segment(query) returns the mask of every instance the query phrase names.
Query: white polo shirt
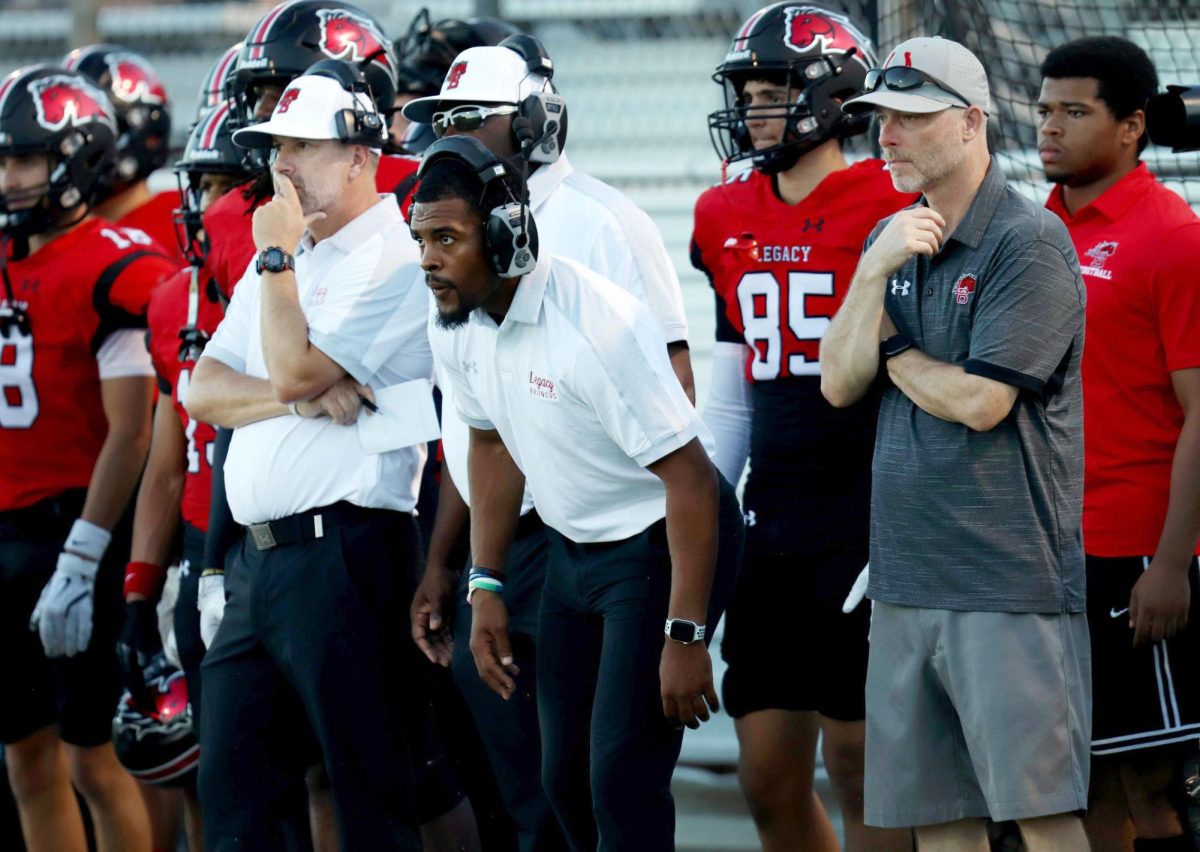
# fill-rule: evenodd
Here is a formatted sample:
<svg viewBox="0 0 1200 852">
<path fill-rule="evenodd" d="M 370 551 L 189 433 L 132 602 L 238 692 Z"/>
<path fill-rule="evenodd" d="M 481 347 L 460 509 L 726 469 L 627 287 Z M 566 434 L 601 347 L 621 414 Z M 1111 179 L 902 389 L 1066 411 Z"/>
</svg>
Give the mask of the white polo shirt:
<svg viewBox="0 0 1200 852">
<path fill-rule="evenodd" d="M 569 259 L 542 256 L 535 272 L 523 278 L 500 327 L 483 310 L 475 310 L 466 325 L 449 332 L 441 331 L 431 340 L 439 373 L 449 377 L 459 415 L 471 427 L 496 430 L 525 476 L 540 516 L 551 527 L 576 542 L 611 542 L 631 537 L 666 516 L 665 489 L 660 479 L 644 468 L 699 436 L 711 456 L 714 442 L 673 374 L 661 330 L 645 305 L 603 277 Z"/>
<path fill-rule="evenodd" d="M 314 245 L 307 233 L 296 254 L 296 277 L 300 302 L 309 325 L 309 340 L 360 382 L 377 389 L 431 375 L 432 363 L 425 327 L 428 292 L 422 276 L 413 272 L 420 255 L 393 195 L 388 195 L 333 235 Z M 226 491 L 233 516 L 241 525 L 264 522 L 343 500 L 364 507 L 410 511 L 414 508 L 425 450 L 423 445 L 370 456 L 362 450 L 356 426 L 339 426 L 329 419 L 285 415 L 236 428 L 225 464 Z M 225 317 L 203 353 L 246 375 L 268 378 L 261 342 L 261 280 L 252 263 L 237 285 Z"/>
<path fill-rule="evenodd" d="M 592 177 L 574 170 L 564 153 L 552 164 L 542 166 L 530 175 L 528 185 L 531 207 L 538 230 L 541 253 L 570 258 L 610 280 L 645 303 L 657 321 L 668 344 L 687 340 L 688 329 L 680 282 L 659 230 L 650 217 L 617 189 Z"/>
<path fill-rule="evenodd" d="M 539 234 L 540 254 L 569 258 L 600 274 L 648 305 L 667 342 L 686 341 L 688 328 L 679 279 L 657 228 L 649 216 L 615 188 L 573 169 L 564 153 L 554 164 L 540 166 L 529 178 L 530 205 Z M 469 481 L 467 477 L 467 434 L 465 425 L 443 415 L 443 451 L 450 473 L 464 498 L 469 501 Z M 439 383 L 444 397 L 443 410 L 452 410 L 452 383 L 439 374 Z M 435 326 L 431 315 L 430 339 L 446 332 Z M 534 506 L 527 488 L 522 513 Z"/>
</svg>

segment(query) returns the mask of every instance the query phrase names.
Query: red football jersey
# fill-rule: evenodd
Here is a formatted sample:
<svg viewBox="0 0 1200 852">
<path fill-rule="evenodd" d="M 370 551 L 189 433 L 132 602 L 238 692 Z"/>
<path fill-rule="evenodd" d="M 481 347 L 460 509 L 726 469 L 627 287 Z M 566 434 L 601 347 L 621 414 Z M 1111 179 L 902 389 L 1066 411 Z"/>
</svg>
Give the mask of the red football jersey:
<svg viewBox="0 0 1200 852">
<path fill-rule="evenodd" d="M 243 194 L 254 185 L 248 182 L 229 191 L 210 205 L 203 216 L 204 228 L 209 241 L 208 269 L 220 289 L 228 298 L 256 254 L 252 233 L 251 205 Z M 376 177 L 377 190 L 381 193 L 392 192 L 418 169 L 420 161 L 413 156 L 381 156 Z M 416 181 L 410 181 L 400 205 L 406 217 Z"/>
<path fill-rule="evenodd" d="M 208 528 L 213 449 L 215 430 L 211 425 L 192 419 L 183 406 L 190 378 L 195 368 L 195 360 L 181 361 L 181 330 L 187 326 L 192 268 L 186 267 L 154 289 L 148 310 L 149 346 L 161 393 L 171 398 L 186 440 L 186 473 L 182 504 L 182 516 L 187 522 L 204 531 Z M 197 278 L 199 287 L 196 322 L 197 329 L 211 336 L 223 317 L 223 310 L 216 298 L 215 283 L 203 268 Z"/>
<path fill-rule="evenodd" d="M 167 254 L 180 265 L 187 262 L 182 252 L 176 232 L 174 221 L 174 210 L 180 206 L 180 196 L 176 190 L 160 192 L 143 205 L 135 209 L 119 221 L 120 226 L 138 229 L 150 235 Z"/>
<path fill-rule="evenodd" d="M 1083 510 L 1083 534 L 1086 553 L 1103 557 L 1154 555 L 1166 516 L 1172 460 L 1184 418 L 1170 380 L 1170 372 L 1200 367 L 1200 289 L 1195 270 L 1200 251 L 1200 221 L 1181 197 L 1161 185 L 1143 163 L 1090 204 L 1070 216 L 1063 203 L 1062 186 L 1054 187 L 1046 206 L 1065 221 L 1078 254 L 1087 291 L 1087 337 L 1082 361 L 1085 482 Z"/>
<path fill-rule="evenodd" d="M 0 291 L 0 511 L 24 507 L 74 488 L 86 488 L 108 430 L 103 411 L 96 354 L 110 332 L 124 328 L 144 328 L 147 304 L 153 287 L 177 268 L 145 233 L 92 217 L 23 260 L 8 263 L 15 305 Z M 15 321 L 21 312 L 29 319 L 22 325 Z"/>
<path fill-rule="evenodd" d="M 799 205 L 789 205 L 774 193 L 771 177 L 751 168 L 704 192 L 696 203 L 693 256 L 707 273 L 732 325 L 752 349 L 745 368 L 751 381 L 766 381 L 788 376 L 819 375 L 819 342 L 847 292 L 867 236 L 879 221 L 915 201 L 918 196 L 896 192 L 881 160 L 866 160 L 827 176 Z"/>
</svg>

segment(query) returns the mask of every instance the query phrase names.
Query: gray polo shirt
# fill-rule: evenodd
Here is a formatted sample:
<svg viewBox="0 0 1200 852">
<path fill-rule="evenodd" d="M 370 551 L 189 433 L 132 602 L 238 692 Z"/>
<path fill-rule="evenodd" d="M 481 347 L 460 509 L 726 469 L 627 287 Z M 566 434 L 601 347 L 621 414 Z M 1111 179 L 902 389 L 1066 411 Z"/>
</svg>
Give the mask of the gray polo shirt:
<svg viewBox="0 0 1200 852">
<path fill-rule="evenodd" d="M 885 284 L 885 308 L 897 326 L 927 355 L 1020 389 L 1011 413 L 993 429 L 984 433 L 927 414 L 893 385 L 886 390 L 881 406 L 873 466 L 870 598 L 892 604 L 946 609 L 1009 612 L 1084 612 L 1085 599 L 1081 520 L 1083 448 L 1080 366 L 1083 345 L 1085 294 L 1073 245 L 1059 218 L 1009 187 L 994 160 L 966 215 L 936 258 L 914 257 Z M 868 246 L 887 223 L 884 219 L 870 235 Z"/>
</svg>

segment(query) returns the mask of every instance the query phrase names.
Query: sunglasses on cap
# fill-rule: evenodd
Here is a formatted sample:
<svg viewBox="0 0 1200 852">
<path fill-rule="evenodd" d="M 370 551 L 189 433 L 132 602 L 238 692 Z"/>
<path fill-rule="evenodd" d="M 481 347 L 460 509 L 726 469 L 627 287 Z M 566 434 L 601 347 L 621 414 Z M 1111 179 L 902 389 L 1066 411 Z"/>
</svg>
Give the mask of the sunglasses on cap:
<svg viewBox="0 0 1200 852">
<path fill-rule="evenodd" d="M 509 104 L 495 107 L 486 107 L 475 105 L 461 105 L 447 111 L 438 112 L 433 115 L 432 124 L 435 135 L 440 138 L 452 127 L 459 132 L 468 132 L 478 129 L 490 117 L 496 115 L 507 115 L 516 113 L 518 108 L 514 105 Z"/>
<path fill-rule="evenodd" d="M 961 100 L 969 108 L 972 103 L 957 91 L 938 79 L 916 68 L 907 66 L 892 66 L 881 69 L 873 69 L 867 72 L 864 84 L 864 94 L 876 91 L 882 85 L 893 91 L 908 91 L 916 89 L 927 83 L 931 84 Z"/>
</svg>

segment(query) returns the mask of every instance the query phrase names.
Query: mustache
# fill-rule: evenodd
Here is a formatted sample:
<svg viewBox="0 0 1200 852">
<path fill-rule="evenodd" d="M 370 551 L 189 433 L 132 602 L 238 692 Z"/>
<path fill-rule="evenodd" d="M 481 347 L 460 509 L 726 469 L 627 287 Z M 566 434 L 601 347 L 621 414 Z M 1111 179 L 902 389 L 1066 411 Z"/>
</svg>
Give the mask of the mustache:
<svg viewBox="0 0 1200 852">
<path fill-rule="evenodd" d="M 427 272 L 425 277 L 426 279 L 427 285 L 436 283 L 442 286 L 452 287 L 454 283 L 450 280 Z"/>
</svg>

